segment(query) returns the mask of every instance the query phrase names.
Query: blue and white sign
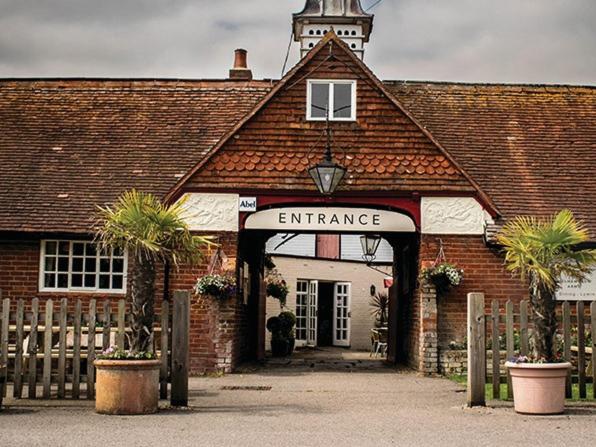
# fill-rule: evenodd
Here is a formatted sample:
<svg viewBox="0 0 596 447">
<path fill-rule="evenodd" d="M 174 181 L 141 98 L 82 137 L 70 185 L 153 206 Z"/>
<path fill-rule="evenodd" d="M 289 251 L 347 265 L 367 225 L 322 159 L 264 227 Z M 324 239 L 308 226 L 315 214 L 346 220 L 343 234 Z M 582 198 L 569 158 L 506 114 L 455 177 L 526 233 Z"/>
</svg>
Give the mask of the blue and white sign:
<svg viewBox="0 0 596 447">
<path fill-rule="evenodd" d="M 239 212 L 256 212 L 257 210 L 257 198 L 255 197 L 240 197 L 239 200 Z"/>
</svg>

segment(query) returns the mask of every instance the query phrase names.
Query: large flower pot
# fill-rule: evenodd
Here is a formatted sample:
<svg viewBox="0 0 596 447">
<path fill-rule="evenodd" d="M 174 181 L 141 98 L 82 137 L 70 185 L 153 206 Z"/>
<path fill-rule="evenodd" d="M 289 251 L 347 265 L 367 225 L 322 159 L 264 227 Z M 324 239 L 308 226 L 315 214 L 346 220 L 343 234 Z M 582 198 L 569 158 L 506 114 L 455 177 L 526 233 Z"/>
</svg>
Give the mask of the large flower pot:
<svg viewBox="0 0 596 447">
<path fill-rule="evenodd" d="M 548 414 L 559 414 L 564 412 L 565 406 L 565 384 L 568 371 L 571 366 L 571 363 L 546 363 L 542 364 L 530 363 L 520 363 L 506 362 L 506 366 L 511 374 L 513 389 L 515 411 L 519 413 L 543 415 Z"/>
<path fill-rule="evenodd" d="M 158 393 L 160 360 L 97 360 L 94 362 L 96 369 L 96 412 L 103 414 L 122 415 L 128 415 L 149 414 L 157 412 L 158 406 Z"/>
</svg>

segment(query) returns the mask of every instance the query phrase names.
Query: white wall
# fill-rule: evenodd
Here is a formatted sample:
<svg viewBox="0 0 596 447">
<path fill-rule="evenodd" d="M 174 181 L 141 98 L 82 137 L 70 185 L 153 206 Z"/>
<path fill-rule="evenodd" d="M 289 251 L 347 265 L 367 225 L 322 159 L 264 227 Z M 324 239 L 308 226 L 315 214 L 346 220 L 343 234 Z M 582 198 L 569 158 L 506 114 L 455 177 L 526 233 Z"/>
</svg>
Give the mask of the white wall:
<svg viewBox="0 0 596 447">
<path fill-rule="evenodd" d="M 351 349 L 370 350 L 370 329 L 374 327 L 374 319 L 370 314 L 370 287 L 372 283 L 378 291 L 387 291 L 383 285 L 384 275 L 369 268 L 363 263 L 321 260 L 313 259 L 302 259 L 274 256 L 272 259 L 279 273 L 284 277 L 290 288 L 290 293 L 287 300 L 287 307 L 295 313 L 296 295 L 296 280 L 301 279 L 316 279 L 321 281 L 344 282 L 350 282 L 352 291 L 351 314 Z M 268 297 L 266 309 L 267 314 L 266 318 L 276 315 L 280 312 L 279 301 Z M 387 272 L 387 276 L 391 276 L 391 266 L 384 266 L 379 268 Z M 266 349 L 270 349 L 268 333 Z"/>
</svg>

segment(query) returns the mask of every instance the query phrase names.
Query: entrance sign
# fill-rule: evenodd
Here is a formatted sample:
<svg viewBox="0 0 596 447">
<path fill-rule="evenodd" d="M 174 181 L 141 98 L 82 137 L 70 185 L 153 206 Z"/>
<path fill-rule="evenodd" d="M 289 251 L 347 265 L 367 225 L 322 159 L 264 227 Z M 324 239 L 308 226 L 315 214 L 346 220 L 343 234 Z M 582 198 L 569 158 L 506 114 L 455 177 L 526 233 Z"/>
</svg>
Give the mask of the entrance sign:
<svg viewBox="0 0 596 447">
<path fill-rule="evenodd" d="M 596 268 L 581 285 L 577 280 L 567 277 L 562 278 L 560 284 L 560 289 L 558 290 L 556 295 L 558 300 L 589 300 L 591 301 L 596 300 Z"/>
<path fill-rule="evenodd" d="M 240 197 L 239 200 L 239 212 L 253 212 L 257 211 L 257 198 L 255 197 Z"/>
<path fill-rule="evenodd" d="M 416 228 L 413 219 L 403 214 L 391 211 L 370 209 L 364 208 L 318 207 L 294 207 L 290 208 L 271 209 L 258 212 L 249 216 L 245 224 L 245 229 L 261 229 L 301 231 L 331 231 L 340 232 L 344 231 L 359 232 L 415 232 Z"/>
</svg>

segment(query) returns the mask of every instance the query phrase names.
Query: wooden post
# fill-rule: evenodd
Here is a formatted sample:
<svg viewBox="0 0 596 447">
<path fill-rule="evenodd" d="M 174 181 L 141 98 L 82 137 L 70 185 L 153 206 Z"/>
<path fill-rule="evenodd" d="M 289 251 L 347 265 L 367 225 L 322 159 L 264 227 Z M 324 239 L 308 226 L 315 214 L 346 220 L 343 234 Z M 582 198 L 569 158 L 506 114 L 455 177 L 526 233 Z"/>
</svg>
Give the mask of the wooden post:
<svg viewBox="0 0 596 447">
<path fill-rule="evenodd" d="M 506 301 L 506 359 L 508 360 L 514 356 L 514 325 L 513 304 L 511 300 Z M 507 393 L 508 399 L 513 399 L 513 390 L 511 378 L 509 371 L 507 371 Z"/>
<path fill-rule="evenodd" d="M 172 346 L 171 392 L 171 405 L 176 406 L 188 406 L 188 380 L 189 358 L 189 339 L 190 317 L 190 293 L 187 291 L 175 291 L 173 298 Z"/>
<path fill-rule="evenodd" d="M 168 379 L 168 368 L 169 362 L 168 355 L 169 345 L 168 341 L 169 331 L 169 301 L 162 301 L 161 326 L 161 356 L 160 379 L 160 399 L 167 399 Z"/>
<path fill-rule="evenodd" d="M 117 346 L 119 350 L 124 350 L 125 346 L 125 323 L 126 305 L 126 301 L 122 298 L 118 303 L 117 329 Z"/>
<path fill-rule="evenodd" d="M 36 399 L 37 375 L 37 356 L 39 309 L 39 302 L 37 297 L 32 300 L 32 310 L 30 322 L 30 328 L 28 348 L 29 362 L 28 398 L 31 399 Z"/>
<path fill-rule="evenodd" d="M 61 299 L 59 315 L 59 346 L 58 369 L 58 388 L 57 397 L 60 399 L 64 399 L 65 395 L 66 367 L 66 347 L 67 341 L 66 337 L 67 333 L 67 298 Z"/>
<path fill-rule="evenodd" d="M 469 407 L 476 406 L 485 406 L 486 359 L 485 332 L 484 297 L 484 293 L 468 293 L 467 301 L 468 319 L 468 327 L 467 331 L 468 345 L 468 363 L 467 404 Z"/>
<path fill-rule="evenodd" d="M 0 331 L 0 349 L 1 353 L 0 360 L 0 365 L 4 366 L 4 368 L 0 368 L 0 384 L 3 384 L 0 390 L 0 398 L 5 397 L 6 393 L 8 354 L 9 327 L 10 307 L 10 300 L 7 298 L 2 301 L 2 319 Z"/>
<path fill-rule="evenodd" d="M 528 301 L 523 299 L 520 303 L 520 356 L 527 356 L 529 351 L 528 328 Z"/>
<path fill-rule="evenodd" d="M 578 376 L 579 396 L 581 399 L 585 399 L 587 395 L 586 390 L 586 376 L 585 341 L 585 320 L 584 301 L 578 301 L 576 305 L 577 317 L 578 352 Z"/>
<path fill-rule="evenodd" d="M 82 308 L 81 300 L 78 299 L 75 306 L 74 323 L 74 330 L 73 353 L 73 368 L 72 391 L 72 399 L 79 399 L 80 395 L 80 368 L 81 360 L 80 356 L 81 350 L 81 330 Z"/>
<path fill-rule="evenodd" d="M 52 361 L 52 350 L 53 344 L 52 340 L 53 332 L 53 300 L 47 299 L 45 307 L 45 319 L 44 342 L 43 378 L 43 399 L 50 399 L 51 395 L 51 383 Z"/>
<path fill-rule="evenodd" d="M 111 304 L 109 300 L 104 301 L 103 320 L 103 332 L 102 347 L 104 351 L 110 348 L 111 344 Z"/>
<path fill-rule="evenodd" d="M 22 299 L 17 300 L 16 325 L 16 340 L 15 359 L 14 378 L 13 397 L 20 399 L 22 395 L 22 378 L 23 352 L 24 330 L 23 324 L 24 314 L 24 303 Z"/>
<path fill-rule="evenodd" d="M 87 360 L 87 371 L 86 394 L 86 399 L 93 399 L 95 395 L 94 388 L 95 390 L 95 366 L 94 368 L 95 353 L 96 320 L 96 300 L 92 299 L 89 304 L 88 333 Z"/>
<path fill-rule="evenodd" d="M 571 321 L 570 304 L 567 300 L 563 304 L 563 329 L 564 351 L 564 358 L 566 361 L 571 363 Z M 567 375 L 566 384 L 566 398 L 572 398 L 572 384 L 571 380 L 572 376 L 572 368 L 570 368 Z"/>
<path fill-rule="evenodd" d="M 592 387 L 593 393 L 592 398 L 596 400 L 596 301 L 593 301 L 590 306 L 591 318 L 591 323 L 592 345 L 592 354 L 591 358 L 592 366 L 592 382 L 593 386 Z"/>
<path fill-rule="evenodd" d="M 495 399 L 500 399 L 500 357 L 499 328 L 499 302 L 493 299 L 492 304 L 492 375 L 493 397 Z"/>
</svg>

